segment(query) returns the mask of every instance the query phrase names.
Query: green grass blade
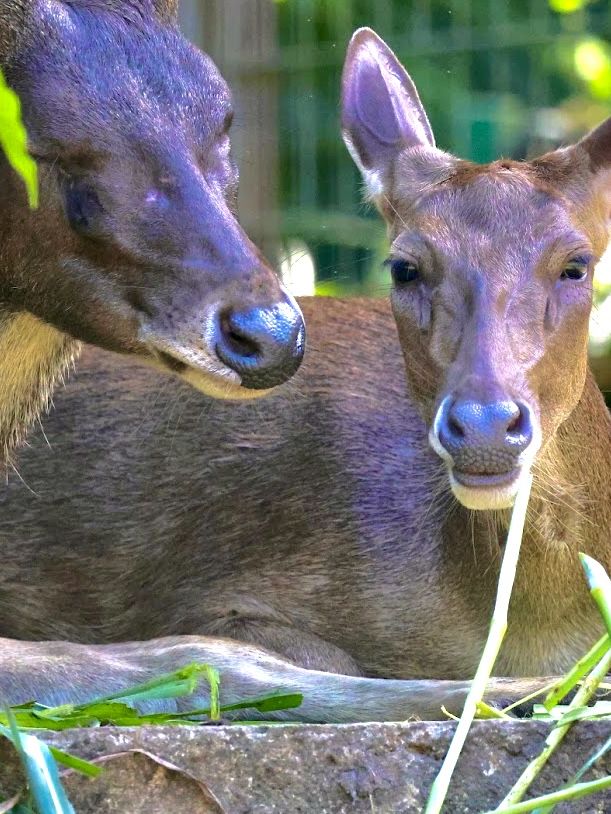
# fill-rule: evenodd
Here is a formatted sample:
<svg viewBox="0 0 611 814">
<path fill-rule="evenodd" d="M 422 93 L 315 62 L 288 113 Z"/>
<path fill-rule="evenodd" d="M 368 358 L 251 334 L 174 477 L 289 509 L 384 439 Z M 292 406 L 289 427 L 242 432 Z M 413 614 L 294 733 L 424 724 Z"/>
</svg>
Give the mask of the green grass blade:
<svg viewBox="0 0 611 814">
<path fill-rule="evenodd" d="M 73 707 L 71 712 L 69 707 L 65 708 L 64 712 L 57 713 L 58 708 L 45 708 L 33 710 L 31 714 L 33 718 L 40 720 L 41 722 L 50 721 L 70 721 L 74 719 L 85 718 L 96 720 L 100 722 L 110 722 L 116 718 L 129 716 L 131 714 L 136 716 L 137 712 L 132 707 L 120 702 L 94 702 L 77 707 Z"/>
<path fill-rule="evenodd" d="M 244 701 L 229 705 L 223 705 L 222 710 L 226 712 L 244 709 L 254 709 L 260 712 L 265 713 L 297 708 L 303 703 L 303 694 L 297 693 L 285 694 L 287 693 L 271 693 L 258 698 L 248 699 Z"/>
<path fill-rule="evenodd" d="M 558 684 L 555 684 L 543 702 L 545 707 L 548 711 L 563 700 L 570 691 L 586 676 L 611 648 L 611 638 L 606 633 L 591 649 L 586 655 L 582 657 Z"/>
<path fill-rule="evenodd" d="M 206 670 L 205 675 L 209 684 L 210 690 L 210 716 L 211 720 L 218 721 L 221 717 L 220 698 L 219 694 L 220 688 L 220 676 L 218 671 L 214 668 L 206 664 Z"/>
<path fill-rule="evenodd" d="M 21 104 L 19 98 L 7 84 L 0 70 L 0 146 L 3 150 L 10 164 L 23 180 L 26 186 L 30 206 L 35 209 L 38 205 L 38 178 L 36 162 L 30 156 L 27 149 L 27 136 L 21 115 Z"/>
<path fill-rule="evenodd" d="M 240 710 L 256 710 L 263 713 L 298 708 L 303 701 L 303 695 L 296 693 L 290 694 L 273 694 L 220 706 L 220 713 L 225 713 Z M 193 723 L 200 723 L 199 719 L 204 716 L 211 718 L 211 708 L 201 708 L 186 711 L 169 713 L 156 713 L 139 716 L 139 723 L 144 724 L 185 725 Z M 125 725 L 121 720 L 117 725 Z M 243 720 L 238 722 L 243 725 Z"/>
<path fill-rule="evenodd" d="M 611 580 L 603 567 L 599 562 L 585 554 L 580 553 L 579 557 L 583 567 L 592 597 L 596 603 L 607 628 L 608 635 L 611 636 Z"/>
<path fill-rule="evenodd" d="M 561 715 L 556 724 L 558 727 L 584 720 L 603 720 L 607 719 L 611 720 L 611 701 L 599 701 L 591 706 L 586 705 L 579 707 L 572 708 L 567 707 L 565 712 Z"/>
<path fill-rule="evenodd" d="M 503 709 L 503 712 L 507 714 L 514 709 L 527 703 L 544 694 L 550 693 L 557 685 L 558 683 L 555 679 L 553 682 L 532 692 L 525 696 L 515 701 Z"/>
<path fill-rule="evenodd" d="M 56 762 L 79 773 L 92 778 L 98 777 L 104 771 L 101 767 L 83 759 L 70 754 L 49 745 L 49 749 Z"/>
<path fill-rule="evenodd" d="M 497 812 L 505 811 L 506 807 L 519 803 L 531 784 L 545 765 L 571 728 L 572 724 L 568 723 L 553 728 L 546 739 L 544 749 L 528 765 L 498 807 Z M 577 692 L 574 699 L 567 707 L 568 712 L 587 705 L 594 696 L 598 687 L 605 677 L 611 667 L 611 650 L 601 660 Z"/>
<path fill-rule="evenodd" d="M 579 782 L 588 771 L 593 767 L 596 762 L 602 758 L 605 754 L 611 750 L 611 735 L 604 744 L 597 749 L 577 772 L 568 785 L 573 785 Z"/>
<path fill-rule="evenodd" d="M 490 706 L 483 701 L 481 701 L 476 704 L 476 719 L 481 720 L 499 719 L 504 720 L 512 720 L 513 718 L 505 712 L 494 708 Z"/>
<path fill-rule="evenodd" d="M 38 810 L 39 814 L 76 814 L 67 796 L 60 781 L 57 765 L 48 746 L 34 736 L 20 732 L 14 720 L 12 720 L 10 727 L 0 727 L 0 733 L 11 740 L 17 750 L 25 770 L 29 788 Z"/>
<path fill-rule="evenodd" d="M 532 477 L 530 473 L 524 480 L 517 494 L 513 511 L 500 573 L 495 606 L 488 636 L 480 662 L 464 705 L 463 711 L 440 771 L 433 784 L 424 814 L 439 814 L 444 803 L 452 776 L 472 722 L 475 716 L 477 705 L 482 699 L 506 630 L 508 609 L 515 575 L 532 482 Z"/>
<path fill-rule="evenodd" d="M 570 789 L 579 783 L 583 777 L 595 764 L 599 760 L 611 749 L 611 735 L 606 742 L 593 753 L 568 783 L 562 789 Z M 553 804 L 540 807 L 534 810 L 533 814 L 550 814 L 558 803 L 551 803 Z"/>
<path fill-rule="evenodd" d="M 564 789 L 535 798 L 506 806 L 486 813 L 487 814 L 526 814 L 542 807 L 573 800 L 598 792 L 611 788 L 611 776 L 607 776 L 597 780 L 577 784 L 568 789 Z"/>
</svg>

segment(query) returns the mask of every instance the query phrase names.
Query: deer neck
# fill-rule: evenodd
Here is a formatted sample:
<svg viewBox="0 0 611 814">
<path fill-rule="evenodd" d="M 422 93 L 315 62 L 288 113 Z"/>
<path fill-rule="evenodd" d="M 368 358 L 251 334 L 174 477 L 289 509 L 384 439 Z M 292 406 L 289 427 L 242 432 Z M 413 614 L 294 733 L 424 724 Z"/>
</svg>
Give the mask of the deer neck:
<svg viewBox="0 0 611 814">
<path fill-rule="evenodd" d="M 603 631 L 602 621 L 588 590 L 578 556 L 580 551 L 595 557 L 611 574 L 611 421 L 603 397 L 590 373 L 579 404 L 540 455 L 534 470 L 533 488 L 510 609 L 509 631 L 501 658 L 501 668 L 508 674 L 535 670 L 560 671 L 581 655 Z M 499 566 L 502 547 L 495 546 L 497 552 L 494 573 Z M 539 653 L 539 661 L 528 661 L 532 653 Z M 506 530 L 501 530 L 498 539 L 503 542 Z"/>
<path fill-rule="evenodd" d="M 580 550 L 589 553 L 602 561 L 606 568 L 611 569 L 611 418 L 601 393 L 589 372 L 581 399 L 569 417 L 559 428 L 554 437 L 541 452 L 533 469 L 533 487 L 526 520 L 521 558 L 524 562 L 542 560 L 551 557 L 571 563 L 571 569 Z M 503 545 L 512 515 L 509 510 L 497 513 L 476 511 L 472 519 L 468 510 L 460 508 L 464 514 L 463 521 L 474 519 L 482 547 L 490 550 L 491 538 Z M 535 583 L 540 584 L 541 574 L 533 574 Z M 579 567 L 576 576 L 583 582 Z"/>
<path fill-rule="evenodd" d="M 599 559 L 607 569 L 611 569 L 611 419 L 603 398 L 592 376 L 589 372 L 583 393 L 579 403 L 568 419 L 560 426 L 554 438 L 541 454 L 534 471 L 532 510 L 527 522 L 526 536 L 539 544 L 534 548 L 548 550 L 555 548 L 564 553 L 571 562 L 579 551 L 584 551 Z M 582 574 L 578 573 L 578 579 L 583 580 Z"/>
<path fill-rule="evenodd" d="M 508 632 L 495 670 L 504 675 L 550 674 L 565 671 L 603 632 L 602 620 L 588 590 L 578 556 L 581 551 L 597 558 L 611 574 L 611 422 L 602 394 L 589 374 L 580 403 L 540 455 L 533 470 L 534 480 L 510 608 Z M 444 562 L 450 576 L 460 588 L 463 604 L 472 610 L 472 625 L 480 624 L 485 634 L 492 607 L 511 512 L 470 512 L 460 506 L 447 519 L 444 534 L 447 543 Z"/>
<path fill-rule="evenodd" d="M 23 441 L 28 430 L 40 414 L 48 408 L 54 387 L 62 378 L 78 353 L 79 344 L 65 334 L 25 312 L 15 314 L 0 311 L 0 465 L 10 460 L 12 450 Z"/>
</svg>

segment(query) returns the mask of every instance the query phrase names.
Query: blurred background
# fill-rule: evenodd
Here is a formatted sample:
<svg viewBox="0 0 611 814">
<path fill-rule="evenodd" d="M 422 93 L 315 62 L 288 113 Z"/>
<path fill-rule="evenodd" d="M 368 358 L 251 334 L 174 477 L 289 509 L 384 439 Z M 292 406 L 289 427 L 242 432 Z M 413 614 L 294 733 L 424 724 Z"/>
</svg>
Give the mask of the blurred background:
<svg viewBox="0 0 611 814">
<path fill-rule="evenodd" d="M 525 158 L 572 141 L 611 114 L 611 0 L 182 0 L 181 24 L 186 35 L 214 58 L 234 90 L 237 108 L 232 142 L 241 173 L 240 211 L 243 224 L 277 267 L 294 294 L 315 294 L 387 296 L 389 288 L 388 270 L 381 266 L 387 249 L 383 227 L 375 212 L 360 202 L 361 180 L 340 139 L 338 106 L 341 70 L 347 42 L 356 27 L 371 25 L 397 53 L 417 84 L 440 147 L 476 161 L 485 162 L 500 156 Z M 611 250 L 597 268 L 596 301 L 591 327 L 591 360 L 602 388 L 611 395 Z"/>
</svg>

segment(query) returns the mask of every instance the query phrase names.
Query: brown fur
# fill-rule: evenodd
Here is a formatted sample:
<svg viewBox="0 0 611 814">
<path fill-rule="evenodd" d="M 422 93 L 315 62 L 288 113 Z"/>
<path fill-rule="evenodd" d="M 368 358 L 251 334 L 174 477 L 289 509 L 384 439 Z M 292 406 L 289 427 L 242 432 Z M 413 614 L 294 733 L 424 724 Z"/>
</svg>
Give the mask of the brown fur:
<svg viewBox="0 0 611 814">
<path fill-rule="evenodd" d="M 468 679 L 476 665 L 488 626 L 508 514 L 471 513 L 452 499 L 443 468 L 427 445 L 427 427 L 404 392 L 403 364 L 389 308 L 379 301 L 304 300 L 311 344 L 303 368 L 292 383 L 264 403 L 227 407 L 180 388 L 178 392 L 131 364 L 90 350 L 45 425 L 46 438 L 38 435 L 20 457 L 19 470 L 0 503 L 2 548 L 12 552 L 0 585 L 5 634 L 25 639 L 68 639 L 88 646 L 63 645 L 74 677 L 65 685 L 39 645 L 40 671 L 18 688 L 14 669 L 0 672 L 0 685 L 17 700 L 34 691 L 51 700 L 86 696 L 107 681 L 115 684 L 191 656 L 215 659 L 223 669 L 229 698 L 252 690 L 253 663 L 263 663 L 255 689 L 301 686 L 311 694 L 299 715 L 310 720 L 342 720 L 438 714 L 443 693 L 449 693 L 458 709 L 465 684 L 428 683 L 426 679 Z M 603 470 L 590 467 L 593 460 L 611 460 L 607 412 L 591 379 L 579 404 L 536 467 L 536 484 L 511 611 L 509 633 L 497 666 L 498 674 L 521 676 L 561 672 L 603 631 L 579 568 L 577 550 L 586 550 L 610 568 L 611 488 Z M 113 642 L 189 633 L 201 635 L 176 647 L 162 639 L 132 647 Z M 423 680 L 410 700 L 411 683 L 349 678 L 345 675 Z M 521 684 L 496 687 L 492 696 L 502 700 L 523 690 Z M 109 655 L 118 658 L 130 653 L 119 672 L 104 666 Z M 326 673 L 299 671 L 294 664 Z M 343 672 L 342 683 L 328 672 Z M 361 710 L 361 692 L 370 700 Z"/>
<path fill-rule="evenodd" d="M 257 395 L 241 368 L 219 357 L 219 341 L 224 339 L 220 314 L 259 311 L 282 317 L 303 335 L 302 319 L 274 273 L 236 221 L 237 171 L 229 153 L 230 92 L 213 63 L 181 37 L 175 22 L 176 2 L 163 0 L 5 0 L 0 5 L 0 64 L 9 84 L 20 96 L 30 149 L 39 164 L 40 208 L 34 212 L 28 207 L 23 184 L 0 150 L 0 349 L 10 345 L 10 354 L 0 353 L 0 456 L 7 455 L 49 400 L 54 383 L 63 376 L 82 340 L 140 359 L 176 374 L 207 393 L 241 399 Z M 260 346 L 260 363 L 274 362 L 274 374 L 263 383 L 268 389 L 289 377 L 298 364 L 294 331 L 285 330 Z"/>
<path fill-rule="evenodd" d="M 543 159 L 552 195 L 535 181 L 540 164 L 485 168 L 456 186 L 447 173 L 461 164 L 434 149 L 414 87 L 408 81 L 390 105 L 402 69 L 372 32 L 359 32 L 350 49 L 345 80 L 344 123 L 352 150 L 388 222 L 394 256 L 410 256 L 422 271 L 414 286 L 396 284 L 391 300 L 400 343 L 387 305 L 373 301 L 305 301 L 311 341 L 305 366 L 288 386 L 264 403 L 227 407 L 180 389 L 172 392 L 131 366 L 94 351 L 45 427 L 50 448 L 39 438 L 21 457 L 19 474 L 1 499 L 2 547 L 11 553 L 0 580 L 0 620 L 6 636 L 33 639 L 66 638 L 81 644 L 5 641 L 0 666 L 0 689 L 14 702 L 34 696 L 49 703 L 87 698 L 197 658 L 220 666 L 226 701 L 274 688 L 304 691 L 303 720 L 337 721 L 440 716 L 441 705 L 459 710 L 485 640 L 509 516 L 509 509 L 472 511 L 455 498 L 450 482 L 451 469 L 428 445 L 429 432 L 440 401 L 463 388 L 476 394 L 488 388 L 528 402 L 541 438 L 533 457 L 534 486 L 506 636 L 496 670 L 516 680 L 493 683 L 490 698 L 497 703 L 542 683 L 522 676 L 564 671 L 604 629 L 580 572 L 577 553 L 583 549 L 611 569 L 611 421 L 585 361 L 592 278 L 566 283 L 560 274 L 576 250 L 601 257 L 607 233 L 606 171 L 588 159 L 599 154 L 595 133 L 568 152 Z M 359 105 L 362 77 L 374 60 L 375 81 L 364 84 L 392 120 L 378 138 L 376 122 L 359 120 L 373 107 Z M 567 184 L 567 154 L 575 169 Z"/>
</svg>

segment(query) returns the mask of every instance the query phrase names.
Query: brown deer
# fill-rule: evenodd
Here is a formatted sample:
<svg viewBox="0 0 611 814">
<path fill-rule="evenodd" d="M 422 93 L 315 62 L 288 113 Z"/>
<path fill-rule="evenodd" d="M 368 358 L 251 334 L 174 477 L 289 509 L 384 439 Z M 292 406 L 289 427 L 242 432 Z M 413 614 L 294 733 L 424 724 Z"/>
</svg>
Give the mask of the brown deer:
<svg viewBox="0 0 611 814">
<path fill-rule="evenodd" d="M 302 690 L 306 699 L 295 715 L 307 721 L 344 721 L 439 716 L 441 705 L 459 710 L 486 636 L 513 494 L 529 466 L 536 475 L 506 639 L 497 666 L 490 697 L 496 703 L 541 683 L 523 678 L 562 672 L 603 632 L 581 573 L 576 552 L 583 549 L 611 568 L 611 423 L 601 395 L 588 372 L 586 356 L 593 267 L 606 246 L 611 174 L 611 119 L 575 145 L 526 163 L 502 161 L 479 167 L 438 151 L 414 86 L 390 50 L 370 30 L 361 30 L 350 44 L 343 82 L 343 123 L 346 140 L 389 227 L 393 317 L 384 302 L 316 300 L 302 302 L 309 327 L 309 349 L 303 368 L 284 390 L 259 403 L 226 407 L 180 388 L 170 392 L 130 362 L 93 352 L 61 397 L 45 431 L 21 457 L 20 476 L 0 498 L 0 543 L 5 554 L 0 582 L 1 633 L 19 640 L 5 642 L 0 658 L 0 689 L 11 701 L 83 699 L 200 658 L 221 668 L 224 699 L 231 700 L 272 689 Z"/>
<path fill-rule="evenodd" d="M 230 154 L 231 99 L 228 88 L 212 62 L 183 38 L 176 25 L 176 0 L 4 0 L 0 5 L 0 66 L 21 99 L 31 150 L 40 167 L 40 209 L 31 212 L 20 180 L 0 154 L 0 460 L 6 457 L 48 402 L 55 382 L 60 379 L 77 353 L 80 340 L 141 359 L 173 373 L 208 394 L 237 399 L 253 398 L 291 377 L 302 360 L 305 329 L 299 309 L 236 221 L 237 171 Z"/>
</svg>

